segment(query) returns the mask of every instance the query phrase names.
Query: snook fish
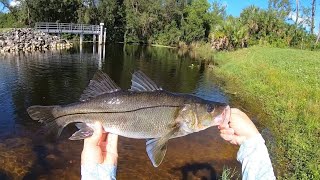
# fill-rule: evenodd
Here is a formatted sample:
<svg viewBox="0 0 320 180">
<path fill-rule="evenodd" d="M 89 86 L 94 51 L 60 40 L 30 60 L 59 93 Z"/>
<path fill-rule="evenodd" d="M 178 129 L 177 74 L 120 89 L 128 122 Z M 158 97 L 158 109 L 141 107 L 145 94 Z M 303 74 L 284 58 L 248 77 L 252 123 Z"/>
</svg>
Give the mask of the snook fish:
<svg viewBox="0 0 320 180">
<path fill-rule="evenodd" d="M 72 135 L 69 139 L 74 140 L 78 140 L 90 137 L 93 133 L 93 124 L 96 120 L 101 122 L 105 131 L 125 137 L 139 139 L 146 139 L 146 150 L 149 157 L 155 167 L 160 165 L 165 155 L 167 148 L 167 143 L 169 139 L 183 136 L 209 128 L 209 127 L 228 123 L 230 114 L 230 107 L 226 104 L 205 100 L 201 98 L 187 94 L 179 94 L 166 91 L 157 85 L 141 71 L 133 72 L 131 89 L 127 90 L 122 90 L 112 81 L 108 75 L 99 70 L 94 76 L 78 102 L 67 105 L 59 106 L 32 106 L 27 109 L 28 113 L 32 119 L 46 124 L 46 127 L 52 130 L 56 130 L 59 136 L 64 127 L 71 123 L 75 123 L 79 130 Z"/>
</svg>

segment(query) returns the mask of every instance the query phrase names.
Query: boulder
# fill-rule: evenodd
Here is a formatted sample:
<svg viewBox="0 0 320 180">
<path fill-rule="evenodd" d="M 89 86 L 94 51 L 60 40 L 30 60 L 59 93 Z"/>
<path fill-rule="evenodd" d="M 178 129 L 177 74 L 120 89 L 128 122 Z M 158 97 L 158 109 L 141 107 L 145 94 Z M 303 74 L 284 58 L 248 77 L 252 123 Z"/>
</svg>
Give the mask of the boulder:
<svg viewBox="0 0 320 180">
<path fill-rule="evenodd" d="M 66 40 L 62 39 L 58 36 L 49 34 L 29 28 L 24 28 L 20 29 L 14 29 L 11 31 L 4 33 L 0 33 L 0 53 L 26 51 L 48 49 L 57 48 L 57 45 L 59 45 L 59 49 L 64 48 L 68 48 L 72 47 L 72 43 L 70 43 Z"/>
</svg>

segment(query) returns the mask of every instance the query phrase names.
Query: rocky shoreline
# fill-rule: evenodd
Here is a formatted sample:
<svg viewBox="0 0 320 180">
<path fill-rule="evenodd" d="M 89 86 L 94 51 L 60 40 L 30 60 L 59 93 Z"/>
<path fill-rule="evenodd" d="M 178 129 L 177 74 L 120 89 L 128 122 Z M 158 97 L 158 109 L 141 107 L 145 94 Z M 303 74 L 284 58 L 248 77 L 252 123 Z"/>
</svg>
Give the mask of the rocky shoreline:
<svg viewBox="0 0 320 180">
<path fill-rule="evenodd" d="M 0 54 L 3 53 L 11 53 L 23 51 L 23 52 L 44 51 L 51 49 L 67 49 L 71 48 L 73 44 L 70 42 L 55 35 L 51 35 L 46 33 L 29 28 L 24 28 L 20 29 L 14 29 L 10 31 L 4 33 L 0 33 Z"/>
</svg>

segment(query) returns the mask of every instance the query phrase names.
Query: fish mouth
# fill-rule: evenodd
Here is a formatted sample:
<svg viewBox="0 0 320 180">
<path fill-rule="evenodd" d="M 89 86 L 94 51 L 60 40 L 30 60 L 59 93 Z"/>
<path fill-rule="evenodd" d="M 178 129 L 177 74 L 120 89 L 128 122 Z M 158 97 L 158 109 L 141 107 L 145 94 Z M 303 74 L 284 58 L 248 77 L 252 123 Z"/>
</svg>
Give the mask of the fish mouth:
<svg viewBox="0 0 320 180">
<path fill-rule="evenodd" d="M 221 126 L 226 127 L 230 121 L 231 113 L 231 109 L 229 105 L 227 106 L 220 107 L 215 110 L 212 112 L 214 116 L 214 126 Z"/>
</svg>

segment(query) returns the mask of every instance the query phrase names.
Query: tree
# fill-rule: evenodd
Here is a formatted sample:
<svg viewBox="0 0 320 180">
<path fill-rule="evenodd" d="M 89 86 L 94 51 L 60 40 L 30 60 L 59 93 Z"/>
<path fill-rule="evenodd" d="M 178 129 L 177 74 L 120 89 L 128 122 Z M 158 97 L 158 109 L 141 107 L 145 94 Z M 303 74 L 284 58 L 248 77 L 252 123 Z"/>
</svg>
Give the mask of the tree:
<svg viewBox="0 0 320 180">
<path fill-rule="evenodd" d="M 125 19 L 124 10 L 123 5 L 124 7 L 123 1 L 115 0 L 100 0 L 100 1 L 97 8 L 98 12 L 98 16 L 99 22 L 104 22 L 105 26 L 107 30 L 107 37 L 108 41 L 123 41 L 123 37 L 125 26 Z"/>
<path fill-rule="evenodd" d="M 316 43 L 317 45 L 320 39 L 320 22 L 319 24 L 319 29 L 316 41 Z"/>
<path fill-rule="evenodd" d="M 213 1 L 212 6 L 212 11 L 210 13 L 209 17 L 210 25 L 211 29 L 222 24 L 225 20 L 227 16 L 226 10 L 226 6 L 217 1 Z"/>
<path fill-rule="evenodd" d="M 197 41 L 204 40 L 204 38 L 208 37 L 210 28 L 209 17 L 209 12 L 210 5 L 207 0 L 194 0 L 196 1 L 192 1 L 191 5 L 187 5 L 185 9 L 185 12 L 186 16 L 183 22 L 182 21 L 183 38 L 185 42 L 190 43 L 193 41 Z"/>
<path fill-rule="evenodd" d="M 49 22 L 72 22 L 76 23 L 78 18 L 78 9 L 82 6 L 82 2 L 78 0 L 57 0 L 53 1 L 41 0 L 27 0 L 23 2 L 22 3 L 22 7 L 27 7 L 28 13 L 30 16 L 29 18 L 30 24 L 34 24 L 36 22 L 42 22 L 40 21 Z"/>
<path fill-rule="evenodd" d="M 291 11 L 292 11 L 292 7 L 290 1 L 291 0 L 268 0 L 268 9 L 276 12 L 277 13 L 277 17 L 282 18 L 280 19 L 284 19 L 287 18 Z"/>
<path fill-rule="evenodd" d="M 311 20 L 311 26 L 310 31 L 312 35 L 314 32 L 315 25 L 314 21 L 315 23 L 315 18 L 316 4 L 316 0 L 312 0 L 312 5 Z"/>
<path fill-rule="evenodd" d="M 295 8 L 296 14 L 296 18 L 295 16 L 296 20 L 295 18 L 295 24 L 298 25 L 299 13 L 299 0 L 296 0 L 296 10 Z"/>
<path fill-rule="evenodd" d="M 11 14 L 16 18 L 14 19 L 18 19 L 17 11 L 17 7 L 11 6 L 10 4 L 11 0 L 0 0 L 0 4 L 2 4 L 3 8 L 3 9 L 1 10 L 8 9 Z"/>
</svg>

